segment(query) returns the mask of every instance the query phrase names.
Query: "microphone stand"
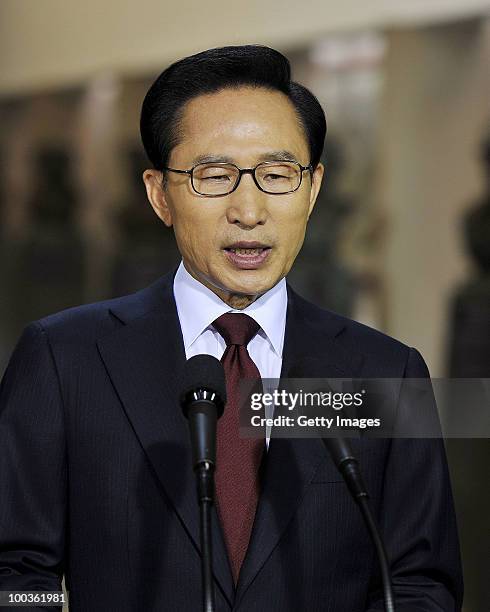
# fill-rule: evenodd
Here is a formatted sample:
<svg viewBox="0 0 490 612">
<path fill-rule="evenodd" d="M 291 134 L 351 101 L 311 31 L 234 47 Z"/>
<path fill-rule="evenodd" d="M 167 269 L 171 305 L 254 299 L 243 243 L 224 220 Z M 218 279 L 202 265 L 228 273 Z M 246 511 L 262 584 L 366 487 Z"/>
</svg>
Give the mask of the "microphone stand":
<svg viewBox="0 0 490 612">
<path fill-rule="evenodd" d="M 357 502 L 361 511 L 376 550 L 382 578 L 384 602 L 386 612 L 395 612 L 395 603 L 392 588 L 392 581 L 390 569 L 385 548 L 369 503 L 369 496 L 357 497 Z"/>
<path fill-rule="evenodd" d="M 215 404 L 210 397 L 214 399 L 213 395 L 205 390 L 200 391 L 195 396 L 188 414 L 193 457 L 194 472 L 196 476 L 197 494 L 200 511 L 200 539 L 202 555 L 201 560 L 201 566 L 203 601 L 203 612 L 215 612 L 215 596 L 212 572 L 212 543 L 211 514 L 214 498 L 215 445 L 216 437 L 217 412 Z"/>
<path fill-rule="evenodd" d="M 215 601 L 214 586 L 212 572 L 212 542 L 211 515 L 213 503 L 214 477 L 214 473 L 215 465 L 209 462 L 203 462 L 196 467 L 195 472 L 197 479 L 197 488 L 200 511 L 200 538 L 202 555 L 201 560 L 201 569 L 203 592 L 203 612 L 215 612 Z"/>
<path fill-rule="evenodd" d="M 183 391 L 179 397 L 183 413 L 188 421 L 191 441 L 193 470 L 196 476 L 197 493 L 200 517 L 201 572 L 202 578 L 203 612 L 215 612 L 216 607 L 212 565 L 212 509 L 215 494 L 214 477 L 216 458 L 216 444 L 217 420 L 222 416 L 226 400 L 226 385 L 223 365 L 219 360 L 209 354 L 195 355 L 187 360 Z"/>
<path fill-rule="evenodd" d="M 374 516 L 369 503 L 369 495 L 361 475 L 358 460 L 354 455 L 347 439 L 343 438 L 322 438 L 323 441 L 345 481 L 351 494 L 358 505 L 375 547 L 380 568 L 383 588 L 385 612 L 395 612 L 395 602 L 392 587 L 392 578 L 385 548 Z"/>
</svg>

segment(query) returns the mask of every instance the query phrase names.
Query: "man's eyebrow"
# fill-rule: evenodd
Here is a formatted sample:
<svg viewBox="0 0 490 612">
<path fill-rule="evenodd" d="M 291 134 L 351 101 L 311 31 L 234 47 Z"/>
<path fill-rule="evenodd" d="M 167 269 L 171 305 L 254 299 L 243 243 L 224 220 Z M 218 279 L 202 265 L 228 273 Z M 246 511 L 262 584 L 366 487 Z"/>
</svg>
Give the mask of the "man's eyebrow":
<svg viewBox="0 0 490 612">
<path fill-rule="evenodd" d="M 299 162 L 296 156 L 291 152 L 287 150 L 280 150 L 268 152 L 258 157 L 258 161 L 276 161 L 274 160 L 283 161 L 292 161 Z"/>
<path fill-rule="evenodd" d="M 298 162 L 297 156 L 287 150 L 278 150 L 264 153 L 257 158 L 257 162 L 268 161 L 286 161 L 288 160 Z M 224 155 L 212 154 L 205 154 L 197 157 L 192 160 L 192 166 L 202 163 L 236 163 L 232 157 Z"/>
<path fill-rule="evenodd" d="M 231 157 L 222 155 L 210 154 L 205 154 L 197 157 L 192 160 L 192 165 L 196 165 L 202 163 L 234 163 L 234 161 Z"/>
</svg>

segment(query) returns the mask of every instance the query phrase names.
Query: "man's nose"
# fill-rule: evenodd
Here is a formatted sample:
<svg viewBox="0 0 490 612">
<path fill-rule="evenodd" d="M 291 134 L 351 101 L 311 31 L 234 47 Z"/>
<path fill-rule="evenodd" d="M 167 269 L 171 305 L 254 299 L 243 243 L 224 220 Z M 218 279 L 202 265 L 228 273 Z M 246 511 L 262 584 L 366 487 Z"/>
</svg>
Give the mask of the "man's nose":
<svg viewBox="0 0 490 612">
<path fill-rule="evenodd" d="M 251 174 L 244 174 L 236 190 L 228 196 L 227 218 L 229 222 L 245 227 L 254 227 L 265 223 L 267 215 L 267 195 L 258 189 Z"/>
</svg>

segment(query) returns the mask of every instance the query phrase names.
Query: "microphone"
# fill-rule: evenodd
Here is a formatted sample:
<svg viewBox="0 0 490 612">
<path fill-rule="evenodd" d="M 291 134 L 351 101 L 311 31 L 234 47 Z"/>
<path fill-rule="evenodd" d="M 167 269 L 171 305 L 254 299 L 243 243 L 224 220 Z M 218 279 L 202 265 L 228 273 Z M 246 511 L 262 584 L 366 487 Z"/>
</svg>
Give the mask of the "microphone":
<svg viewBox="0 0 490 612">
<path fill-rule="evenodd" d="M 192 452 L 193 470 L 196 475 L 197 492 L 200 514 L 201 568 L 204 612 L 215 612 L 215 595 L 212 575 L 211 522 L 211 508 L 214 502 L 214 475 L 216 460 L 216 434 L 217 420 L 222 416 L 226 402 L 226 385 L 223 364 L 213 356 L 202 354 L 193 356 L 186 363 L 180 398 L 182 410 L 189 423 Z"/>
<path fill-rule="evenodd" d="M 184 376 L 180 400 L 184 416 L 188 419 L 190 431 L 192 452 L 193 468 L 196 473 L 201 468 L 210 473 L 214 472 L 216 460 L 216 423 L 223 413 L 226 400 L 226 387 L 224 371 L 222 363 L 211 355 L 202 354 L 194 356 L 187 361 Z M 205 496 L 213 498 L 213 491 L 209 490 Z"/>
<path fill-rule="evenodd" d="M 330 454 L 334 463 L 342 475 L 352 496 L 359 506 L 377 553 L 382 578 L 385 607 L 386 612 L 395 612 L 395 603 L 392 588 L 391 573 L 383 541 L 369 503 L 369 496 L 362 478 L 357 458 L 353 454 L 350 443 L 346 438 L 321 438 Z"/>
<path fill-rule="evenodd" d="M 386 612 L 395 612 L 395 602 L 392 590 L 392 582 L 391 573 L 384 545 L 374 516 L 369 503 L 369 496 L 361 474 L 359 463 L 353 452 L 349 440 L 342 437 L 328 437 L 322 439 L 334 463 L 341 474 L 351 494 L 358 505 L 376 550 L 382 578 L 384 602 Z M 293 367 L 288 373 L 290 378 L 322 378 L 321 374 L 317 376 L 318 366 L 315 361 L 309 376 L 305 376 L 306 365 Z"/>
<path fill-rule="evenodd" d="M 334 463 L 342 475 L 353 497 L 358 503 L 361 497 L 367 498 L 369 497 L 363 480 L 361 474 L 358 461 L 353 452 L 349 441 L 344 438 L 339 437 L 335 438 L 322 438 L 325 445 L 331 456 Z"/>
</svg>

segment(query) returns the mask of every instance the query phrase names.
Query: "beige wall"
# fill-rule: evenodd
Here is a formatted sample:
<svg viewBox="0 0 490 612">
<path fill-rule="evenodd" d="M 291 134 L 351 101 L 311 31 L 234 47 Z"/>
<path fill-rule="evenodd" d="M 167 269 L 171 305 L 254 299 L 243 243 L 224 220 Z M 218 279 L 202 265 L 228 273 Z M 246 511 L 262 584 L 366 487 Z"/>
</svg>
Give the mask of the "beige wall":
<svg viewBox="0 0 490 612">
<path fill-rule="evenodd" d="M 199 49 L 233 43 L 256 42 L 290 47 L 307 42 L 314 36 L 340 30 L 446 20 L 490 11 L 490 0 L 411 0 L 407 3 L 390 0 L 375 0 L 365 3 L 354 0 L 309 0 L 304 5 L 295 0 L 272 0 L 266 4 L 261 0 L 248 0 L 239 4 L 228 0 L 173 2 L 158 0 L 125 1 L 115 0 L 86 0 L 82 2 L 59 0 L 0 0 L 0 92 L 14 92 L 81 82 L 96 72 L 111 69 L 126 72 L 138 72 L 160 68 L 162 64 Z"/>
<path fill-rule="evenodd" d="M 383 132 L 379 182 L 381 199 L 389 217 L 389 238 L 384 259 L 389 317 L 387 332 L 419 348 L 426 358 L 434 376 L 443 375 L 447 301 L 451 291 L 467 270 L 468 260 L 463 254 L 458 226 L 462 214 L 484 187 L 477 160 L 478 149 L 490 119 L 490 81 L 489 76 L 490 40 L 490 20 L 465 22 L 447 26 L 389 32 L 382 128 Z"/>
</svg>

